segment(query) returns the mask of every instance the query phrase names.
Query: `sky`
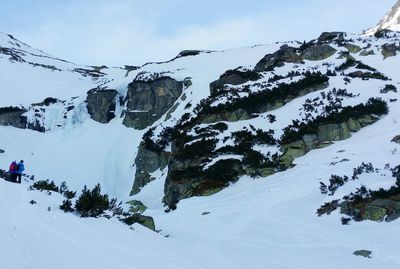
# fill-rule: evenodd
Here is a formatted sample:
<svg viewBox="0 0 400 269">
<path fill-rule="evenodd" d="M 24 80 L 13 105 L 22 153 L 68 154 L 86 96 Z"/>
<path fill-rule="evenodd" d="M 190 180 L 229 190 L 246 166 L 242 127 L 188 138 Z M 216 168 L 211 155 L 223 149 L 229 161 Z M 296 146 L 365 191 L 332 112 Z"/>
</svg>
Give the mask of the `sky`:
<svg viewBox="0 0 400 269">
<path fill-rule="evenodd" d="M 0 32 L 11 34 L 20 40 L 55 56 L 80 64 L 117 66 L 128 65 L 140 65 L 146 62 L 169 60 L 185 49 L 199 49 L 216 50 L 270 43 L 278 41 L 297 40 L 303 41 L 315 38 L 323 31 L 344 31 L 354 33 L 359 33 L 375 25 L 396 2 L 395 0 L 261 0 L 152 0 L 0 0 Z"/>
</svg>

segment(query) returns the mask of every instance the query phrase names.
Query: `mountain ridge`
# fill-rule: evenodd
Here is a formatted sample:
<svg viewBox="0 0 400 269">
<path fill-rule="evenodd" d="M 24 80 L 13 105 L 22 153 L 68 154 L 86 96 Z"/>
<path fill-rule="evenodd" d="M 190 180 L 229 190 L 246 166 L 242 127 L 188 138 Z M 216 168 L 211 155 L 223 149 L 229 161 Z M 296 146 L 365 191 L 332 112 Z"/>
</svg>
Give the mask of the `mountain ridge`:
<svg viewBox="0 0 400 269">
<path fill-rule="evenodd" d="M 400 214 L 399 118 L 400 60 L 399 32 L 386 31 L 375 36 L 363 36 L 338 32 L 326 32 L 307 42 L 293 41 L 213 52 L 185 51 L 170 61 L 118 68 L 84 66 L 22 52 L 10 36 L 5 39 L 11 47 L 0 46 L 0 166 L 6 169 L 12 160 L 24 158 L 27 171 L 22 185 L 0 181 L 0 236 L 4 249 L 0 253 L 0 266 L 7 268 L 131 268 L 135 266 L 143 268 L 299 268 L 357 268 L 398 267 L 400 263 L 397 231 Z M 38 192 L 29 187 L 33 181 L 52 179 L 57 185 L 66 180 L 69 189 L 79 191 L 86 185 L 90 188 L 99 182 L 105 192 L 123 202 L 123 209 L 134 211 L 133 205 L 141 205 L 140 212 L 154 219 L 156 234 L 137 223 L 126 226 L 108 213 L 96 218 L 80 218 L 79 212 L 65 213 L 58 209 L 65 197 L 56 192 Z M 372 259 L 354 256 L 361 253 Z"/>
<path fill-rule="evenodd" d="M 368 35 L 372 35 L 380 31 L 385 30 L 400 31 L 400 1 L 398 0 L 397 2 L 381 20 L 376 26 L 367 30 L 365 34 Z"/>
</svg>

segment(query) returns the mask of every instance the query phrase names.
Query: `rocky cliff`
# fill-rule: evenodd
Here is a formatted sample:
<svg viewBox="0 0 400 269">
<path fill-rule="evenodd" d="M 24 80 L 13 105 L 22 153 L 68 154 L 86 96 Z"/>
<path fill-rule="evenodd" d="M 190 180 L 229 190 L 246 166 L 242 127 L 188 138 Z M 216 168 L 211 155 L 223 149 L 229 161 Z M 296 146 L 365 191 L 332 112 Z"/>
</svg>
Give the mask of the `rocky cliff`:
<svg viewBox="0 0 400 269">
<path fill-rule="evenodd" d="M 383 58 L 396 56 L 397 48 L 390 45 L 396 38 L 381 37 L 386 41 L 376 51 L 372 49 L 371 40 L 351 37 L 342 32 L 322 33 L 318 39 L 293 45 L 283 45 L 276 51 L 266 55 L 251 69 L 240 67 L 223 73 L 218 80 L 210 83 L 210 96 L 204 99 L 193 109 L 193 113 L 184 115 L 173 127 L 166 129 L 160 125 L 153 128 L 162 130 L 156 136 L 152 133 L 144 136 L 136 162 L 138 168 L 132 193 L 136 193 L 147 183 L 154 179 L 149 175 L 158 170 L 167 172 L 164 189 L 163 201 L 169 208 L 174 209 L 180 200 L 194 196 L 203 196 L 218 192 L 244 175 L 255 177 L 264 177 L 291 168 L 295 160 L 312 150 L 329 146 L 334 142 L 350 138 L 352 134 L 364 127 L 374 123 L 387 113 L 387 102 L 382 100 L 377 96 L 366 103 L 354 101 L 361 95 L 351 91 L 353 79 L 372 80 L 383 86 L 377 91 L 382 93 L 389 78 L 377 69 L 364 63 L 362 58 L 379 53 Z M 303 99 L 304 103 L 298 108 L 300 117 L 282 130 L 276 128 L 282 115 L 274 112 L 293 106 L 297 99 L 313 95 L 313 99 Z M 343 105 L 353 99 L 354 105 Z M 233 126 L 244 126 L 241 130 Z M 261 151 L 254 148 L 266 148 Z M 166 148 L 170 142 L 170 149 Z"/>
<path fill-rule="evenodd" d="M 132 127 L 138 129 L 143 129 L 149 126 L 159 119 L 171 108 L 182 93 L 183 89 L 183 83 L 169 77 L 160 77 L 152 80 L 141 80 L 140 78 L 136 78 L 133 82 L 128 85 L 128 92 L 125 99 L 126 105 L 126 109 L 124 121 L 123 123 L 128 127 Z"/>
</svg>

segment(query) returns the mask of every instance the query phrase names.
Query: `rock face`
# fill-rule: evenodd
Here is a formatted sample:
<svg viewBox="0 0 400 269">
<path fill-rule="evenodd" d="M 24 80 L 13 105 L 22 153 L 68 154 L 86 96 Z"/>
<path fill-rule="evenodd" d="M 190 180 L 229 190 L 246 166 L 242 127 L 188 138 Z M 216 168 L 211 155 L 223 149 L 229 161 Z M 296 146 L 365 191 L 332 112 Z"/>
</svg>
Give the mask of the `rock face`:
<svg viewBox="0 0 400 269">
<path fill-rule="evenodd" d="M 324 32 L 319 36 L 318 41 L 319 43 L 323 43 L 328 42 L 334 39 L 336 39 L 343 40 L 345 33 L 343 32 Z"/>
<path fill-rule="evenodd" d="M 387 30 L 400 31 L 400 0 L 397 1 L 397 2 L 392 8 L 378 24 L 376 27 L 370 29 L 365 33 L 368 35 L 372 35 L 380 31 Z"/>
<path fill-rule="evenodd" d="M 86 99 L 88 112 L 91 118 L 96 121 L 102 123 L 107 123 L 111 121 L 115 116 L 116 103 L 117 91 L 110 89 L 101 89 L 97 88 L 89 91 Z"/>
<path fill-rule="evenodd" d="M 326 59 L 330 57 L 334 54 L 336 53 L 336 49 L 335 49 L 329 45 L 318 45 L 305 49 L 302 54 L 302 55 L 304 58 L 304 59 L 312 61 L 317 61 Z"/>
<path fill-rule="evenodd" d="M 249 70 L 243 71 L 239 70 L 235 69 L 237 70 L 230 70 L 221 75 L 219 79 L 211 83 L 210 84 L 210 91 L 211 95 L 213 95 L 217 93 L 217 91 L 222 89 L 226 84 L 235 85 L 240 85 L 249 81 L 253 81 L 259 79 L 260 75 L 256 72 L 254 72 Z"/>
<path fill-rule="evenodd" d="M 142 213 L 147 210 L 147 208 L 141 201 L 137 200 L 131 200 L 133 201 L 129 201 L 126 203 L 130 205 L 129 212 L 134 213 Z"/>
<path fill-rule="evenodd" d="M 268 54 L 262 59 L 257 63 L 254 69 L 255 72 L 271 71 L 276 67 L 281 67 L 286 63 L 301 63 L 303 62 L 303 58 L 299 55 L 297 53 L 298 48 L 291 47 L 287 45 L 283 45 L 279 50 L 272 54 Z"/>
<path fill-rule="evenodd" d="M 351 137 L 351 132 L 358 132 L 361 128 L 376 122 L 378 118 L 371 116 L 367 116 L 361 119 L 351 119 L 346 122 L 339 124 L 331 124 L 323 125 L 319 126 L 317 133 L 313 134 L 308 134 L 304 136 L 302 140 L 294 142 L 288 145 L 284 145 L 282 149 L 283 153 L 281 160 L 282 164 L 286 167 L 290 167 L 295 159 L 304 155 L 308 152 L 314 149 L 321 148 L 325 147 L 329 145 L 334 141 L 338 141 L 346 139 Z"/>
<path fill-rule="evenodd" d="M 366 200 L 358 203 L 343 202 L 341 205 L 341 213 L 352 217 L 358 221 L 368 220 L 380 222 L 383 221 L 389 222 L 394 220 L 400 217 L 400 201 L 399 197 L 393 197 L 386 199 L 378 199 L 370 201 Z"/>
<path fill-rule="evenodd" d="M 282 155 L 279 159 L 280 164 L 279 169 L 267 166 L 254 169 L 247 166 L 237 159 L 229 159 L 220 161 L 206 170 L 198 170 L 210 157 L 211 151 L 194 157 L 182 159 L 177 156 L 180 150 L 173 146 L 172 151 L 168 165 L 168 173 L 164 189 L 165 194 L 163 201 L 169 208 L 175 209 L 177 204 L 180 200 L 194 196 L 205 196 L 216 193 L 235 181 L 241 176 L 246 174 L 251 176 L 254 172 L 264 177 L 275 173 L 280 170 L 284 170 L 291 167 L 295 159 L 304 155 L 314 149 L 326 147 L 334 141 L 339 141 L 351 137 L 351 132 L 355 132 L 368 125 L 376 122 L 379 118 L 369 115 L 359 119 L 350 119 L 346 122 L 321 125 L 316 133 L 308 134 L 304 135 L 301 140 L 285 145 L 281 146 Z"/>
<path fill-rule="evenodd" d="M 137 213 L 133 214 L 129 217 L 123 220 L 127 225 L 132 225 L 135 223 L 137 223 L 153 231 L 155 231 L 155 224 L 153 218 L 149 216 L 145 216 L 141 214 Z"/>
<path fill-rule="evenodd" d="M 12 126 L 18 128 L 23 128 L 21 129 L 27 128 L 27 117 L 22 115 L 27 111 L 25 109 L 14 107 L 3 107 L 5 108 L 0 108 L 0 125 L 7 126 Z"/>
<path fill-rule="evenodd" d="M 139 193 L 140 189 L 150 182 L 156 178 L 152 178 L 150 174 L 158 170 L 158 169 L 163 170 L 167 166 L 170 154 L 171 153 L 162 151 L 160 152 L 152 151 L 146 148 L 143 143 L 140 143 L 139 150 L 136 159 L 135 158 L 136 171 L 134 183 L 131 191 L 131 195 Z"/>
<path fill-rule="evenodd" d="M 385 59 L 389 57 L 393 57 L 396 56 L 398 50 L 399 52 L 400 50 L 400 46 L 396 46 L 395 42 L 390 44 L 386 44 L 382 45 L 381 50 L 382 48 L 382 55 L 384 56 L 384 60 Z"/>
<path fill-rule="evenodd" d="M 162 77 L 154 80 L 146 81 L 134 81 L 129 84 L 127 96 L 125 100 L 127 105 L 127 109 L 123 123 L 125 126 L 139 129 L 143 129 L 149 126 L 157 120 L 159 119 L 171 108 L 182 93 L 183 89 L 183 82 L 179 82 L 169 77 Z"/>
<path fill-rule="evenodd" d="M 165 184 L 164 191 L 165 195 L 162 201 L 171 209 L 175 209 L 178 202 L 183 199 L 195 196 L 206 196 L 211 195 L 220 191 L 231 183 L 237 181 L 241 175 L 245 173 L 242 163 L 239 160 L 231 159 L 221 161 L 204 173 L 193 173 L 187 172 L 196 169 L 208 156 L 201 156 L 195 159 L 182 161 L 172 157 L 169 166 L 169 172 Z M 223 164 L 224 170 L 219 169 L 219 164 Z"/>
</svg>

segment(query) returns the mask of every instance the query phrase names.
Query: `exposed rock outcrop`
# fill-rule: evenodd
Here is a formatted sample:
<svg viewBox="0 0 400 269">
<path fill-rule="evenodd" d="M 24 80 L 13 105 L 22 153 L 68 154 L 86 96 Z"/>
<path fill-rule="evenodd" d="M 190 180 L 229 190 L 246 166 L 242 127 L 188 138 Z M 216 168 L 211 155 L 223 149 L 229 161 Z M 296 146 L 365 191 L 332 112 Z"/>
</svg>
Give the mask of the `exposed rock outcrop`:
<svg viewBox="0 0 400 269">
<path fill-rule="evenodd" d="M 376 122 L 379 118 L 372 116 L 366 116 L 359 119 L 350 119 L 346 122 L 338 124 L 331 124 L 323 125 L 319 126 L 317 133 L 313 134 L 308 134 L 303 136 L 302 140 L 297 141 L 287 145 L 284 145 L 282 148 L 283 155 L 280 159 L 282 164 L 286 167 L 290 167 L 295 159 L 304 155 L 310 151 L 314 149 L 321 148 L 328 146 L 334 141 L 338 141 L 346 139 L 351 137 L 351 132 L 358 132 L 361 128 Z"/>
<path fill-rule="evenodd" d="M 390 44 L 386 44 L 382 45 L 381 50 L 382 48 L 382 55 L 384 56 L 384 60 L 385 59 L 389 57 L 392 57 L 396 56 L 398 50 L 399 51 L 400 51 L 400 47 L 396 46 L 395 42 Z"/>
<path fill-rule="evenodd" d="M 302 63 L 303 61 L 303 57 L 297 53 L 298 49 L 287 45 L 283 45 L 280 49 L 272 54 L 268 54 L 262 59 L 257 63 L 254 69 L 255 72 L 271 71 L 276 67 L 280 67 L 284 66 L 285 63 Z"/>
<path fill-rule="evenodd" d="M 303 96 L 309 93 L 327 88 L 330 84 L 327 82 L 316 85 L 313 85 L 309 87 L 303 89 L 297 93 L 293 92 L 292 95 L 286 96 L 286 99 L 271 100 L 267 100 L 261 105 L 257 107 L 252 107 L 252 111 L 248 111 L 244 109 L 239 108 L 235 110 L 226 110 L 221 112 L 203 115 L 199 120 L 199 122 L 204 123 L 212 123 L 221 121 L 225 121 L 234 122 L 256 118 L 259 114 L 267 112 L 272 110 L 277 109 L 283 106 L 294 99 L 298 97 Z"/>
<path fill-rule="evenodd" d="M 345 33 L 343 32 L 324 32 L 317 38 L 318 43 L 322 44 L 323 43 L 331 42 L 331 41 L 336 39 L 336 40 L 340 41 L 344 40 L 344 37 Z"/>
<path fill-rule="evenodd" d="M 400 144 L 400 135 L 398 135 L 394 137 L 391 141 L 392 142 L 399 144 Z"/>
<path fill-rule="evenodd" d="M 117 91 L 112 89 L 104 89 L 96 88 L 89 91 L 86 100 L 88 112 L 91 118 L 96 121 L 102 123 L 107 123 L 111 121 L 115 116 L 116 103 Z"/>
<path fill-rule="evenodd" d="M 318 61 L 326 59 L 330 57 L 335 54 L 337 50 L 330 46 L 331 45 L 324 44 L 326 45 L 315 45 L 310 47 L 306 49 L 302 52 L 302 56 L 307 60 L 314 61 Z"/>
<path fill-rule="evenodd" d="M 314 149 L 326 147 L 334 141 L 344 140 L 351 137 L 351 133 L 359 131 L 361 128 L 376 122 L 379 118 L 372 115 L 366 115 L 356 119 L 350 118 L 345 122 L 320 125 L 315 133 L 303 135 L 301 139 L 289 144 L 281 144 L 282 155 L 278 158 L 279 165 L 271 164 L 267 164 L 263 167 L 254 168 L 237 159 L 229 159 L 221 160 L 206 169 L 201 166 L 207 162 L 212 154 L 212 152 L 205 150 L 201 153 L 194 155 L 190 158 L 179 156 L 181 149 L 174 146 L 172 148 L 172 153 L 168 166 L 168 175 L 165 184 L 163 201 L 170 209 L 175 209 L 178 202 L 182 199 L 194 196 L 206 196 L 217 192 L 228 186 L 231 182 L 235 182 L 239 177 L 246 174 L 251 175 L 256 174 L 264 177 L 286 169 L 292 167 L 293 163 L 295 159 L 304 155 Z"/>
<path fill-rule="evenodd" d="M 147 210 L 147 208 L 141 201 L 137 200 L 131 200 L 133 201 L 129 201 L 126 203 L 130 205 L 129 212 L 134 213 L 142 213 Z"/>
<path fill-rule="evenodd" d="M 389 222 L 394 220 L 400 217 L 400 197 L 392 197 L 387 199 L 365 200 L 358 202 L 345 202 L 341 203 L 341 213 L 352 217 L 358 221 L 368 220 L 380 222 L 383 221 Z"/>
<path fill-rule="evenodd" d="M 345 47 L 349 52 L 354 54 L 359 53 L 362 49 L 362 48 L 358 46 L 351 43 L 347 43 L 345 46 Z"/>
<path fill-rule="evenodd" d="M 170 153 L 162 151 L 154 151 L 150 150 L 145 147 L 144 143 L 141 143 L 138 152 L 137 156 L 135 160 L 136 170 L 135 179 L 131 191 L 131 195 L 137 194 L 140 190 L 144 186 L 156 178 L 152 178 L 150 174 L 158 170 L 158 169 L 163 170 L 167 166 L 169 159 Z"/>
<path fill-rule="evenodd" d="M 366 258 L 372 258 L 371 255 L 372 255 L 372 251 L 366 250 L 358 250 L 352 253 L 354 254 L 352 255 L 359 256 Z"/>
<path fill-rule="evenodd" d="M 169 77 L 161 77 L 154 80 L 146 81 L 140 81 L 136 80 L 129 84 L 127 96 L 125 100 L 127 109 L 125 113 L 125 117 L 123 122 L 125 126 L 139 129 L 143 129 L 149 126 L 157 120 L 159 119 L 171 108 L 182 93 L 184 85 L 183 83 Z"/>
<path fill-rule="evenodd" d="M 0 108 L 0 125 L 7 126 L 11 126 L 24 129 L 27 128 L 27 117 L 22 115 L 28 111 L 22 108 L 14 107 L 2 107 L 4 108 Z"/>
<path fill-rule="evenodd" d="M 217 94 L 218 90 L 219 90 L 223 89 L 224 85 L 240 85 L 245 83 L 249 81 L 253 81 L 257 80 L 262 77 L 256 72 L 248 70 L 242 70 L 236 69 L 234 70 L 230 70 L 221 75 L 219 79 L 211 83 L 210 84 L 210 91 L 211 95 L 213 95 Z"/>
<path fill-rule="evenodd" d="M 195 159 L 180 161 L 172 156 L 171 161 L 169 164 L 169 172 L 165 184 L 164 191 L 165 195 L 162 201 L 171 209 L 175 209 L 178 202 L 183 199 L 195 196 L 206 196 L 211 195 L 220 191 L 226 187 L 231 183 L 237 181 L 241 175 L 245 173 L 243 166 L 240 160 L 232 159 L 222 160 L 218 162 L 213 166 L 203 172 L 202 168 L 200 166 L 208 156 L 200 156 Z"/>
<path fill-rule="evenodd" d="M 124 222 L 128 225 L 132 225 L 136 223 L 137 223 L 153 231 L 155 231 L 155 225 L 154 221 L 152 217 L 143 215 L 138 213 L 134 213 L 136 214 L 133 214 L 127 218 L 123 219 Z"/>
</svg>

